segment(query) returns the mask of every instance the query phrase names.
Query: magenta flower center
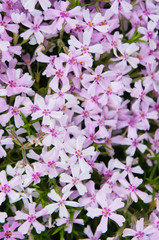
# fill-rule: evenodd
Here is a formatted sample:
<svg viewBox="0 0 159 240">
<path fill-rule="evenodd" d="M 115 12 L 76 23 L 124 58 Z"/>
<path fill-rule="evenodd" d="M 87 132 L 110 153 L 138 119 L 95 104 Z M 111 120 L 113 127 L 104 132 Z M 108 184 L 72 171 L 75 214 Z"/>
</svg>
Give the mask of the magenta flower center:
<svg viewBox="0 0 159 240">
<path fill-rule="evenodd" d="M 146 95 L 145 92 L 142 91 L 139 96 L 140 100 L 143 100 Z"/>
<path fill-rule="evenodd" d="M 12 80 L 8 81 L 10 87 L 16 87 L 16 82 Z"/>
<path fill-rule="evenodd" d="M 52 66 L 54 63 L 55 57 L 53 56 L 51 56 L 49 60 L 49 62 Z"/>
<path fill-rule="evenodd" d="M 72 183 L 75 185 L 79 182 L 79 178 L 75 177 L 72 179 Z"/>
<path fill-rule="evenodd" d="M 64 206 L 66 203 L 66 201 L 64 200 L 59 200 L 58 202 L 58 206 Z"/>
<path fill-rule="evenodd" d="M 5 184 L 4 184 L 1 189 L 1 191 L 5 193 L 9 193 L 11 191 L 11 187 L 9 185 Z"/>
<path fill-rule="evenodd" d="M 77 59 L 76 61 L 75 57 L 71 57 L 73 58 L 69 59 L 68 63 L 72 65 L 75 65 L 77 63 Z"/>
<path fill-rule="evenodd" d="M 11 110 L 12 115 L 18 115 L 19 113 L 19 109 L 16 107 L 12 107 Z"/>
<path fill-rule="evenodd" d="M 91 196 L 91 200 L 94 204 L 96 201 L 95 194 L 92 194 Z"/>
<path fill-rule="evenodd" d="M 29 216 L 28 215 L 28 219 L 27 219 L 30 223 L 35 222 L 36 218 L 36 216 L 32 214 Z"/>
<path fill-rule="evenodd" d="M 57 137 L 57 133 L 55 129 L 53 128 L 49 130 L 51 131 L 50 132 L 53 137 Z"/>
<path fill-rule="evenodd" d="M 105 207 L 104 209 L 103 207 L 102 214 L 104 217 L 107 217 L 111 215 L 111 210 L 109 208 Z"/>
<path fill-rule="evenodd" d="M 135 186 L 131 185 L 129 185 L 128 190 L 132 192 L 136 192 L 137 190 Z"/>
<path fill-rule="evenodd" d="M 61 12 L 60 13 L 60 17 L 65 18 L 69 17 L 69 13 L 67 11 L 63 11 Z"/>
<path fill-rule="evenodd" d="M 36 105 L 32 105 L 30 110 L 31 110 L 32 113 L 37 111 L 38 109 L 39 111 L 39 107 Z"/>
<path fill-rule="evenodd" d="M 78 150 L 75 151 L 76 158 L 81 158 L 82 156 L 82 151 Z"/>
<path fill-rule="evenodd" d="M 153 35 L 152 31 L 148 31 L 147 34 L 148 39 L 152 39 Z"/>
<path fill-rule="evenodd" d="M 94 77 L 95 82 L 99 82 L 101 80 L 102 76 L 98 74 L 95 78 Z"/>
<path fill-rule="evenodd" d="M 41 173 L 37 172 L 32 174 L 32 179 L 36 182 L 39 180 L 40 174 Z"/>
<path fill-rule="evenodd" d="M 56 165 L 55 161 L 49 161 L 47 165 L 48 165 L 48 167 L 52 168 L 56 167 Z"/>
<path fill-rule="evenodd" d="M 93 22 L 89 21 L 87 24 L 88 26 L 93 27 L 95 26 Z"/>
<path fill-rule="evenodd" d="M 134 139 L 132 143 L 132 145 L 136 147 L 139 143 L 140 142 L 136 139 Z"/>
<path fill-rule="evenodd" d="M 89 51 L 89 47 L 85 44 L 86 45 L 82 45 L 81 48 L 81 52 L 83 53 L 87 53 Z"/>
<path fill-rule="evenodd" d="M 0 25 L 6 27 L 7 25 L 8 24 L 3 21 L 0 21 Z"/>
<path fill-rule="evenodd" d="M 32 31 L 37 32 L 39 29 L 40 28 L 39 25 L 35 24 L 33 24 L 31 28 L 31 30 L 34 30 Z"/>
<path fill-rule="evenodd" d="M 138 238 L 136 239 L 140 239 L 138 240 L 142 239 L 144 237 L 145 233 L 141 231 L 140 231 L 134 235 Z"/>
<path fill-rule="evenodd" d="M 130 173 L 131 173 L 131 166 L 125 166 L 125 170 Z"/>
<path fill-rule="evenodd" d="M 82 113 L 82 117 L 85 118 L 87 118 L 89 116 L 89 112 L 87 111 L 83 111 Z"/>
<path fill-rule="evenodd" d="M 6 239 L 10 239 L 12 235 L 12 232 L 10 231 L 6 231 L 5 236 Z"/>
<path fill-rule="evenodd" d="M 60 68 L 57 72 L 56 70 L 56 74 L 58 78 L 61 78 L 63 76 L 63 72 Z"/>
<path fill-rule="evenodd" d="M 43 114 L 46 116 L 47 116 L 52 113 L 51 112 L 49 109 L 48 109 L 44 109 L 42 113 Z"/>
</svg>

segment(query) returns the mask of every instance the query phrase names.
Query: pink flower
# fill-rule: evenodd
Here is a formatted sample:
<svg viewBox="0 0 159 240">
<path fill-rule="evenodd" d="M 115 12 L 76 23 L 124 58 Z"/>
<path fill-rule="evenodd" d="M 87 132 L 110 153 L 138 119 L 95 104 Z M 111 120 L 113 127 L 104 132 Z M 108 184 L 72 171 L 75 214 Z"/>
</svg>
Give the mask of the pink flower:
<svg viewBox="0 0 159 240">
<path fill-rule="evenodd" d="M 70 215 L 66 218 L 64 218 L 56 219 L 56 225 L 58 226 L 62 226 L 60 225 L 66 224 L 67 228 L 65 229 L 63 229 L 69 233 L 70 233 L 72 232 L 73 224 L 72 224 L 70 219 Z M 73 217 L 72 222 L 77 224 L 84 225 L 84 223 L 83 219 L 77 219 L 78 214 L 79 216 L 80 211 L 75 211 Z"/>
<path fill-rule="evenodd" d="M 21 33 L 20 36 L 25 40 L 29 38 L 33 33 L 38 44 L 43 43 L 44 39 L 44 35 L 41 33 L 51 33 L 52 31 L 52 30 L 51 26 L 47 25 L 41 25 L 41 24 L 43 20 L 42 16 L 36 15 L 35 15 L 34 19 L 34 23 L 30 22 L 29 20 L 25 20 L 22 24 L 31 29 L 24 31 L 26 32 Z"/>
<path fill-rule="evenodd" d="M 51 8 L 51 2 L 48 0 L 22 0 L 22 3 L 25 9 L 27 9 L 31 12 L 34 11 L 35 7 L 35 6 L 37 3 L 38 1 L 43 10 L 47 10 L 50 6 Z"/>
<path fill-rule="evenodd" d="M 108 218 L 112 219 L 114 221 L 121 227 L 125 221 L 125 218 L 121 215 L 114 213 L 114 211 L 123 207 L 124 207 L 124 203 L 122 202 L 120 198 L 116 198 L 113 202 L 112 200 L 110 205 L 108 202 L 108 201 L 102 198 L 101 198 L 97 200 L 99 201 L 98 202 L 102 208 L 103 209 L 98 208 L 94 208 L 90 207 L 87 208 L 88 211 L 87 216 L 92 218 L 102 216 L 101 220 L 97 228 L 97 231 L 102 231 L 100 232 L 105 233 L 108 229 Z"/>
<path fill-rule="evenodd" d="M 12 240 L 19 239 L 24 239 L 24 238 L 23 234 L 18 231 L 13 231 L 22 224 L 15 222 L 14 221 L 10 227 L 9 224 L 10 223 L 7 223 L 3 226 L 3 230 L 5 231 L 1 232 L 0 233 L 0 239 L 4 238 L 4 240 L 8 240 L 8 239 Z"/>
<path fill-rule="evenodd" d="M 71 192 L 67 192 L 63 194 L 65 195 L 61 196 L 55 192 L 54 188 L 48 195 L 49 198 L 58 203 L 53 203 L 46 206 L 45 209 L 47 210 L 48 214 L 51 214 L 58 209 L 59 209 L 59 214 L 60 218 L 67 217 L 69 216 L 69 214 L 67 209 L 65 205 L 75 207 L 79 207 L 79 203 L 78 203 L 74 201 L 69 201 L 65 200 L 73 193 Z"/>
<path fill-rule="evenodd" d="M 6 173 L 4 170 L 0 172 L 0 183 L 1 181 L 0 190 L 0 205 L 5 201 L 6 197 L 6 195 L 9 197 L 10 203 L 16 202 L 19 199 L 20 195 L 19 193 L 14 190 L 13 189 L 17 187 L 17 186 L 22 183 L 19 181 L 19 177 L 18 180 L 16 177 L 12 178 L 9 182 L 8 180 L 7 182 Z"/>
<path fill-rule="evenodd" d="M 82 43 L 78 40 L 72 35 L 70 36 L 70 40 L 68 41 L 69 45 L 73 46 L 78 49 L 77 51 L 77 55 L 79 53 L 83 54 L 88 53 L 96 53 L 101 54 L 103 53 L 103 49 L 101 44 L 97 44 L 93 45 L 90 46 L 92 34 L 91 32 L 85 30 L 83 34 L 83 43 Z"/>
<path fill-rule="evenodd" d="M 68 183 L 68 184 L 63 187 L 62 192 L 65 193 L 69 191 L 70 191 L 70 190 L 74 185 L 77 189 L 79 194 L 82 195 L 86 192 L 87 192 L 87 188 L 86 187 L 82 182 L 84 180 L 90 179 L 90 174 L 86 171 L 81 173 L 79 164 L 74 164 L 76 165 L 72 166 L 71 167 L 72 176 L 69 175 L 65 173 L 62 173 L 60 176 L 60 180 L 61 182 Z"/>
<path fill-rule="evenodd" d="M 153 234 L 156 230 L 152 227 L 154 226 L 149 225 L 148 227 L 144 228 L 144 218 L 141 218 L 141 219 L 137 221 L 136 226 L 136 231 L 132 229 L 126 228 L 123 232 L 123 237 L 131 236 L 135 236 L 131 239 L 134 240 L 140 240 L 138 239 L 143 240 L 141 239 L 146 240 L 150 239 L 149 238 L 149 235 Z"/>
<path fill-rule="evenodd" d="M 7 153 L 6 155 L 6 152 L 2 146 L 3 145 L 10 145 L 11 144 L 12 146 L 13 143 L 11 138 L 2 138 L 2 136 L 4 132 L 4 130 L 0 129 L 0 158 L 5 157 L 6 157 Z"/>
<path fill-rule="evenodd" d="M 47 215 L 47 214 L 46 210 L 43 209 L 37 212 L 35 212 L 35 209 L 36 203 L 32 202 L 34 203 L 28 203 L 29 213 L 27 214 L 21 211 L 16 211 L 15 221 L 16 220 L 26 220 L 17 230 L 23 234 L 29 233 L 28 232 L 30 227 L 32 224 L 38 234 L 45 230 L 45 226 L 38 222 L 36 219 L 42 216 Z"/>
</svg>

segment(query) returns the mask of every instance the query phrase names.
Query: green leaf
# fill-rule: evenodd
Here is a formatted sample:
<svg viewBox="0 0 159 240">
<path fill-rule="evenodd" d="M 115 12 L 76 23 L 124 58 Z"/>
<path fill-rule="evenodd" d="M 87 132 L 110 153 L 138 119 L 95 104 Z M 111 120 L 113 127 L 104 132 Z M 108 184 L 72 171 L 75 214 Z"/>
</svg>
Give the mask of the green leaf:
<svg viewBox="0 0 159 240">
<path fill-rule="evenodd" d="M 67 228 L 67 226 L 66 225 L 62 225 L 60 226 L 51 234 L 54 235 L 63 230 Z"/>
<path fill-rule="evenodd" d="M 28 122 L 23 113 L 20 111 L 20 113 L 22 117 L 23 122 L 26 124 L 28 123 Z"/>
</svg>

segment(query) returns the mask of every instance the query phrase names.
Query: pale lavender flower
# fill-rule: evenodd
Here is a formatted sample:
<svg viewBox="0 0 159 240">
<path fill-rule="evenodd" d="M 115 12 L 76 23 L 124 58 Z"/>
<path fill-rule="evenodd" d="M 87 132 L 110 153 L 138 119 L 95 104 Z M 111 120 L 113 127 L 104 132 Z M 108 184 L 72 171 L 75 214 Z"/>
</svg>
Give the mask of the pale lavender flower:
<svg viewBox="0 0 159 240">
<path fill-rule="evenodd" d="M 35 210 L 36 203 L 32 202 L 34 203 L 28 203 L 29 213 L 27 214 L 21 211 L 16 211 L 15 221 L 16 220 L 25 220 L 25 221 L 17 230 L 23 234 L 24 234 L 28 233 L 29 229 L 32 224 L 38 234 L 45 230 L 45 226 L 38 222 L 36 219 L 42 216 L 47 215 L 47 214 L 46 210 L 43 209 L 37 212 Z"/>
<path fill-rule="evenodd" d="M 101 220 L 97 228 L 97 231 L 102 231 L 100 232 L 105 233 L 108 229 L 108 218 L 109 218 L 116 222 L 120 227 L 123 226 L 123 222 L 125 222 L 125 218 L 121 215 L 114 213 L 114 211 L 123 207 L 124 207 L 124 203 L 121 200 L 121 198 L 116 198 L 113 202 L 112 200 L 110 205 L 108 202 L 108 201 L 102 198 L 100 198 L 99 197 L 98 202 L 102 208 L 96 208 L 88 207 L 87 210 L 88 211 L 87 216 L 92 218 L 102 216 Z"/>
<path fill-rule="evenodd" d="M 59 214 L 60 218 L 66 217 L 70 216 L 69 215 L 68 211 L 65 205 L 73 207 L 79 207 L 79 203 L 78 203 L 74 201 L 65 200 L 72 194 L 71 190 L 69 193 L 69 191 L 63 194 L 63 196 L 60 196 L 60 195 L 56 193 L 54 189 L 52 189 L 50 193 L 49 192 L 48 197 L 54 201 L 56 202 L 54 203 L 52 203 L 46 206 L 45 209 L 45 211 L 46 209 L 48 214 L 51 214 L 58 209 L 59 209 Z"/>
<path fill-rule="evenodd" d="M 140 240 L 138 239 L 143 240 L 141 239 L 145 240 L 149 240 L 149 235 L 153 234 L 155 231 L 155 230 L 152 225 L 147 226 L 149 227 L 144 227 L 144 218 L 141 218 L 141 219 L 137 221 L 136 226 L 136 231 L 132 229 L 127 229 L 129 228 L 124 229 L 123 233 L 123 237 L 131 236 L 135 236 L 131 239 L 134 240 Z"/>
</svg>

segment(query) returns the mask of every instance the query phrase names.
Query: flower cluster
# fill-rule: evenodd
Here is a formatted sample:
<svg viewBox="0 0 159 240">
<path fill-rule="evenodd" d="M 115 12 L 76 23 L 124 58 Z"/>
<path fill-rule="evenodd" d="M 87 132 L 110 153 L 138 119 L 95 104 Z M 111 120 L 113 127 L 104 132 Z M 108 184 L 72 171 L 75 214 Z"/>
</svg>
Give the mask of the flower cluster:
<svg viewBox="0 0 159 240">
<path fill-rule="evenodd" d="M 0 239 L 36 239 L 52 239 L 53 234 L 59 239 L 118 240 L 122 238 L 137 240 L 154 240 L 159 238 L 159 196 L 158 189 L 159 159 L 159 64 L 159 38 L 158 34 L 159 26 L 159 0 L 137 0 L 133 1 L 117 0 L 103 1 L 83 0 L 79 1 L 73 0 L 0 0 L 0 224 Z"/>
</svg>

